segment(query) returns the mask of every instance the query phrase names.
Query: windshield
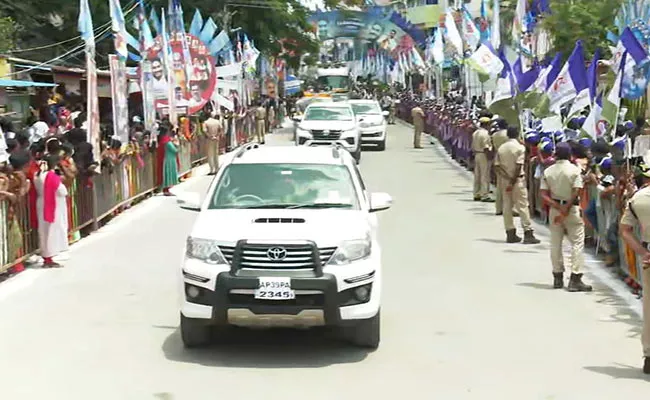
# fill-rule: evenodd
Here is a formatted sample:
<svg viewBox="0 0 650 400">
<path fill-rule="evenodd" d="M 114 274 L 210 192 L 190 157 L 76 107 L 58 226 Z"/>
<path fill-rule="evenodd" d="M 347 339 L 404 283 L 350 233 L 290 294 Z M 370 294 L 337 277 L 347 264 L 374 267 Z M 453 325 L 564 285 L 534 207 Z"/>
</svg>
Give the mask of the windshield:
<svg viewBox="0 0 650 400">
<path fill-rule="evenodd" d="M 348 76 L 321 76 L 317 78 L 320 87 L 325 87 L 332 90 L 337 89 L 349 89 L 350 84 L 350 80 Z"/>
<path fill-rule="evenodd" d="M 314 107 L 307 109 L 304 120 L 334 121 L 349 121 L 353 120 L 353 116 L 349 108 L 339 107 L 333 107 L 329 108 L 321 107 Z"/>
<path fill-rule="evenodd" d="M 355 114 L 381 114 L 381 110 L 377 104 L 372 103 L 370 104 L 352 104 L 352 107 Z"/>
<path fill-rule="evenodd" d="M 227 166 L 214 192 L 209 207 L 211 209 L 248 208 L 252 209 L 273 208 L 325 208 L 360 209 L 352 177 L 348 169 L 342 165 L 310 164 L 232 164 Z"/>
</svg>

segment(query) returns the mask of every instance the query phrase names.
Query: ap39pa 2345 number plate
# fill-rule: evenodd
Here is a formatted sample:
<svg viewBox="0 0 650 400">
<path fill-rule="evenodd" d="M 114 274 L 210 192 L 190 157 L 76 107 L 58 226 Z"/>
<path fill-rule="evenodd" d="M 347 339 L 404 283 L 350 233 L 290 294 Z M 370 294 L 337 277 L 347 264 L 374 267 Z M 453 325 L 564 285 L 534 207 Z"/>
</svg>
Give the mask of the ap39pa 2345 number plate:
<svg viewBox="0 0 650 400">
<path fill-rule="evenodd" d="M 255 292 L 255 299 L 272 300 L 290 300 L 295 298 L 295 291 L 291 289 L 291 283 L 290 278 L 267 277 L 259 278 L 259 283 L 258 288 Z"/>
</svg>

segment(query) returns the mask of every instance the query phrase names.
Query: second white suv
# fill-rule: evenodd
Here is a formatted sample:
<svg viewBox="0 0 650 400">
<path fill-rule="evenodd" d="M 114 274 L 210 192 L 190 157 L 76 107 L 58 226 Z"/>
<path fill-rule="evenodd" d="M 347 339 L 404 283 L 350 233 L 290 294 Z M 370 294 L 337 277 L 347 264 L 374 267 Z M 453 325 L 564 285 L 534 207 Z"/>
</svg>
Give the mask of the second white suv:
<svg viewBox="0 0 650 400">
<path fill-rule="evenodd" d="M 376 348 L 380 342 L 381 252 L 377 229 L 377 211 L 388 209 L 393 202 L 386 193 L 368 193 L 354 160 L 348 152 L 337 147 L 280 146 L 264 147 L 250 145 L 239 150 L 231 163 L 221 168 L 208 190 L 206 199 L 201 202 L 198 194 L 182 194 L 177 198 L 181 207 L 200 212 L 188 238 L 180 269 L 181 317 L 181 337 L 187 348 L 209 344 L 213 331 L 232 325 L 247 327 L 297 327 L 304 328 L 327 326 L 339 328 L 347 339 L 360 346 Z"/>
<path fill-rule="evenodd" d="M 339 145 L 349 151 L 359 164 L 361 157 L 361 137 L 357 119 L 350 105 L 346 103 L 338 102 L 319 102 L 308 106 L 303 116 L 300 117 L 298 125 L 296 129 L 296 144 L 300 145 L 317 146 L 322 145 L 331 146 L 333 143 Z"/>
</svg>

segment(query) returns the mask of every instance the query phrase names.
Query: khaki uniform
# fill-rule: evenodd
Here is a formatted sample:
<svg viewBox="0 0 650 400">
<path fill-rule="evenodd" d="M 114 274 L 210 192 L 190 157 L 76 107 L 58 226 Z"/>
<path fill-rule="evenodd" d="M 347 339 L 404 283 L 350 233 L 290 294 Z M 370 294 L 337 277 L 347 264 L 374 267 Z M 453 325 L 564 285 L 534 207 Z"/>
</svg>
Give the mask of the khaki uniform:
<svg viewBox="0 0 650 400">
<path fill-rule="evenodd" d="M 414 129 L 414 136 L 413 140 L 414 148 L 421 148 L 421 135 L 424 130 L 424 119 L 425 115 L 423 110 L 417 105 L 411 112 L 413 121 Z"/>
<path fill-rule="evenodd" d="M 515 230 L 513 213 L 513 209 L 519 213 L 523 230 L 529 232 L 532 228 L 532 224 L 529 212 L 528 194 L 523 171 L 523 165 L 525 161 L 525 147 L 515 139 L 509 139 L 506 143 L 500 146 L 495 159 L 495 165 L 500 166 L 511 177 L 515 177 L 516 172 L 519 174 L 516 183 L 512 186 L 510 192 L 508 189 L 510 183 L 501 178 L 502 184 L 498 189 L 501 194 L 503 201 L 503 213 L 504 223 L 506 231 Z"/>
<path fill-rule="evenodd" d="M 472 152 L 473 150 L 475 160 L 474 165 L 474 199 L 484 199 L 488 197 L 489 193 L 490 176 L 488 160 L 486 152 L 492 150 L 492 143 L 489 133 L 486 129 L 480 128 L 473 133 L 472 140 Z"/>
<path fill-rule="evenodd" d="M 223 126 L 221 121 L 211 117 L 204 122 L 204 128 L 208 139 L 207 144 L 207 158 L 210 169 L 210 173 L 216 173 L 219 168 L 219 154 L 220 140 L 223 134 Z"/>
<path fill-rule="evenodd" d="M 269 107 L 268 110 L 267 115 L 269 123 L 269 133 L 271 133 L 275 127 L 275 110 L 273 107 Z"/>
<path fill-rule="evenodd" d="M 259 106 L 255 111 L 256 125 L 255 135 L 259 143 L 263 143 L 265 140 L 265 127 L 266 111 L 263 106 Z"/>
<path fill-rule="evenodd" d="M 584 264 L 584 223 L 578 202 L 570 208 L 569 214 L 559 226 L 554 220 L 562 214 L 557 210 L 551 207 L 549 216 L 550 220 L 551 242 L 551 259 L 554 273 L 561 273 L 565 271 L 562 244 L 565 232 L 571 244 L 571 269 L 573 274 L 581 274 Z M 583 189 L 583 181 L 580 168 L 567 160 L 559 160 L 545 170 L 541 182 L 540 190 L 549 190 L 551 198 L 563 204 L 571 199 L 573 189 Z"/>
<path fill-rule="evenodd" d="M 636 226 L 640 225 L 641 231 L 641 240 L 646 248 L 649 248 L 650 240 L 650 187 L 645 187 L 636 192 L 630 200 L 624 212 L 620 222 L 621 224 L 631 226 Z M 643 319 L 642 342 L 644 357 L 650 357 L 650 293 L 646 292 L 650 289 L 650 265 L 645 264 L 642 268 L 642 284 L 644 289 L 643 300 Z"/>
<path fill-rule="evenodd" d="M 492 135 L 492 142 L 494 151 L 498 153 L 499 148 L 509 140 L 506 130 L 499 130 Z M 495 204 L 496 208 L 496 213 L 500 215 L 503 211 L 503 197 L 501 189 L 503 185 L 502 179 L 500 175 L 496 174 L 497 187 L 496 200 Z"/>
</svg>

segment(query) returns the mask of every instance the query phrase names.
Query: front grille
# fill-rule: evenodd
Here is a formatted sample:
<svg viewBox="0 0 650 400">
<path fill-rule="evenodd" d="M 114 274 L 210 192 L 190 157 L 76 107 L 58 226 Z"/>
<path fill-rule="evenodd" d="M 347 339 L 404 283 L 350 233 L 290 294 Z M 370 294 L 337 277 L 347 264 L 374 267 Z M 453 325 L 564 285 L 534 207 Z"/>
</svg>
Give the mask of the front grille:
<svg viewBox="0 0 650 400">
<path fill-rule="evenodd" d="M 285 245 L 279 244 L 275 245 L 259 244 L 244 244 L 240 250 L 241 254 L 239 268 L 258 269 L 310 269 L 314 268 L 313 261 L 313 248 L 309 245 Z M 318 249 L 320 257 L 321 265 L 325 265 L 333 255 L 337 247 L 324 247 Z M 219 246 L 222 253 L 228 262 L 232 264 L 235 248 L 234 246 Z M 269 256 L 269 250 L 273 248 L 283 248 L 287 252 L 283 259 L 271 259 Z"/>
<path fill-rule="evenodd" d="M 326 132 L 327 131 L 321 130 L 312 130 L 311 133 L 314 141 L 315 140 L 338 140 L 341 136 L 342 131 L 338 130 L 330 130 Z"/>
</svg>

